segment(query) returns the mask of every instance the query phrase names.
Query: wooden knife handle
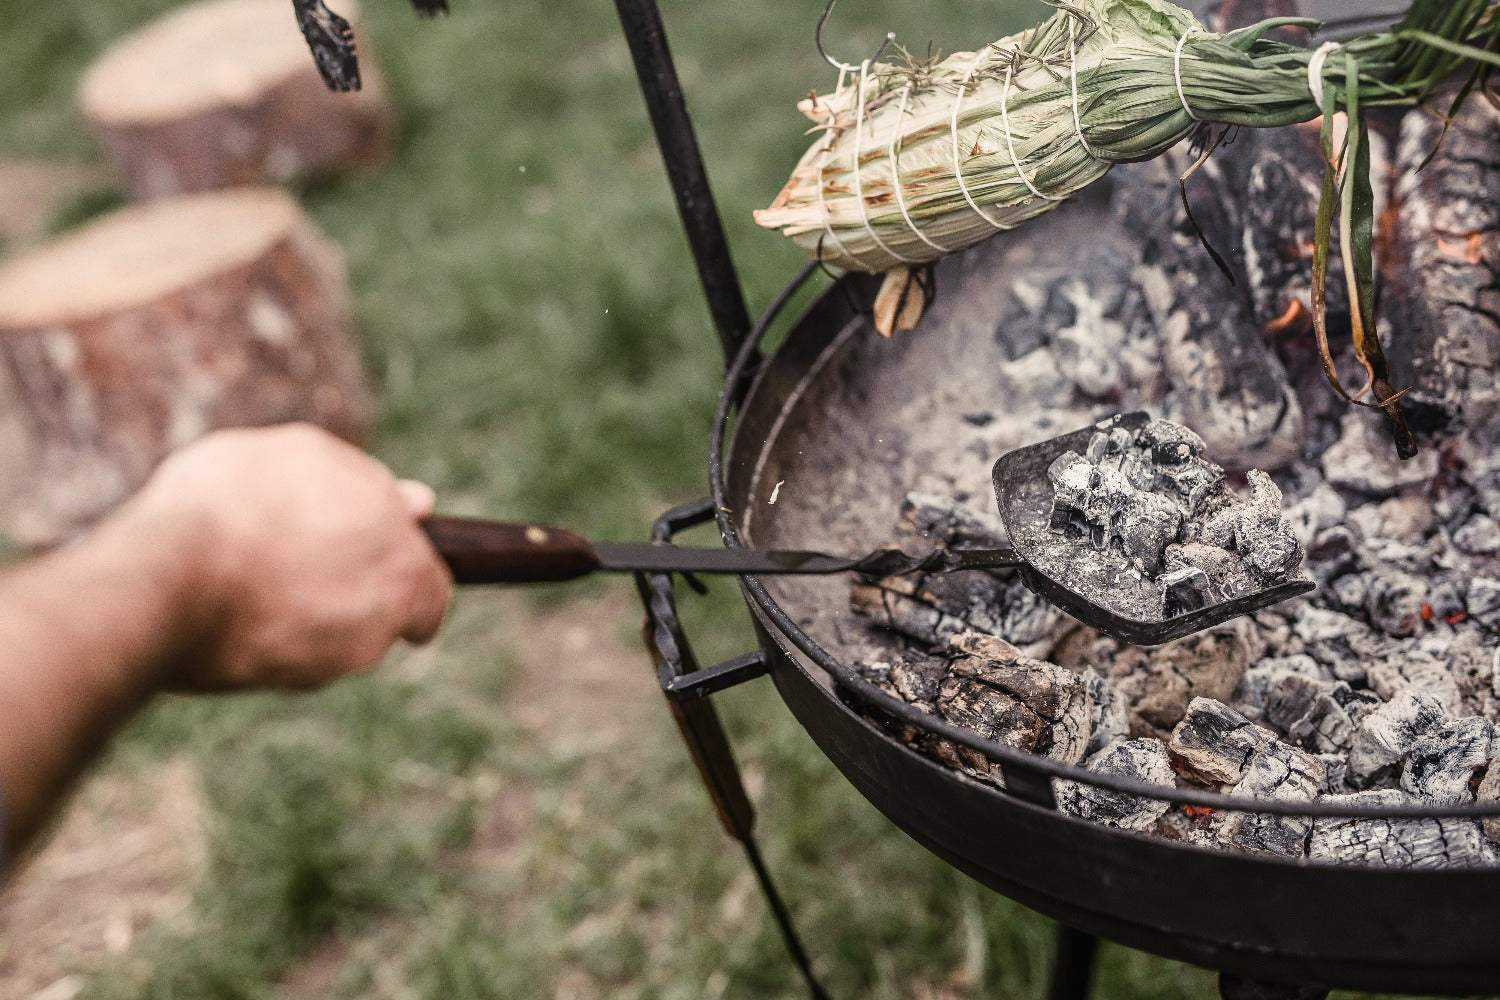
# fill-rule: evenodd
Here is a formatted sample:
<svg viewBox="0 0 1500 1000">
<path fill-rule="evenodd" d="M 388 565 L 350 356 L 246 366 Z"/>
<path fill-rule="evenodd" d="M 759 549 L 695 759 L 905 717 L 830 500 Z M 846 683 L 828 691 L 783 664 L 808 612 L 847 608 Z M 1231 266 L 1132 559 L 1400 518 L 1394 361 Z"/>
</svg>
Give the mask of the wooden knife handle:
<svg viewBox="0 0 1500 1000">
<path fill-rule="evenodd" d="M 451 517 L 434 516 L 425 519 L 421 525 L 453 575 L 455 582 L 462 584 L 552 582 L 579 578 L 599 568 L 600 561 L 590 542 L 570 529 L 560 527 Z"/>
</svg>

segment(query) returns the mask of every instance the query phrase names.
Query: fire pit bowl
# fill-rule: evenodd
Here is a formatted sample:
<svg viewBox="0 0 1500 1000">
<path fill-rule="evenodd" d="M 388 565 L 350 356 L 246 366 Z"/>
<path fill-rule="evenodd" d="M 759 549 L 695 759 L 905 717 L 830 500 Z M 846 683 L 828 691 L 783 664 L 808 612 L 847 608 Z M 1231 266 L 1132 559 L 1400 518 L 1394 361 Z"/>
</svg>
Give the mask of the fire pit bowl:
<svg viewBox="0 0 1500 1000">
<path fill-rule="evenodd" d="M 1243 810 L 1244 800 L 1111 778 L 1010 749 L 943 722 L 881 692 L 852 667 L 847 657 L 858 630 L 847 614 L 847 583 L 840 580 L 747 578 L 741 584 L 760 637 L 759 657 L 781 697 L 820 748 L 868 800 L 919 843 L 976 880 L 1072 927 L 1143 950 L 1267 982 L 1442 994 L 1489 992 L 1500 986 L 1500 867 L 1418 870 L 1333 865 L 1200 848 L 1084 821 L 1056 810 L 1052 780 L 1060 778 L 1179 803 Z M 774 317 L 769 313 L 728 371 L 710 452 L 713 506 L 727 546 L 791 544 L 810 531 L 855 542 L 888 527 L 923 444 L 920 409 L 970 406 L 996 348 L 991 326 L 942 314 L 910 335 L 890 342 L 874 336 L 865 318 L 877 281 L 853 274 L 839 280 L 794 323 L 778 348 L 763 360 L 755 342 Z M 872 718 L 910 722 L 989 757 L 1004 772 L 1005 790 L 941 765 L 894 738 Z M 1037 223 L 1025 250 L 1077 261 L 1107 222 L 1100 200 L 1085 200 Z M 996 242 L 951 258 L 938 267 L 938 286 L 972 307 L 975 290 L 964 278 L 995 266 L 994 256 L 1022 252 Z M 1278 802 L 1259 804 L 1256 811 L 1284 815 L 1472 816 L 1500 811 L 1481 807 L 1375 809 Z"/>
</svg>

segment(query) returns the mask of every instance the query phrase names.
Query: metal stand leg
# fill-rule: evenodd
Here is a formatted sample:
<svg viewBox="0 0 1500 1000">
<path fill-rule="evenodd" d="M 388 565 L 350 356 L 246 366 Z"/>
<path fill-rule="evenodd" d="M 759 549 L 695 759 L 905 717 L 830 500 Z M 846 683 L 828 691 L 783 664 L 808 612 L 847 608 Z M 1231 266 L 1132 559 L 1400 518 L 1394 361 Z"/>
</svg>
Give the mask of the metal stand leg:
<svg viewBox="0 0 1500 1000">
<path fill-rule="evenodd" d="M 1093 936 L 1059 924 L 1049 996 L 1049 1000 L 1087 1000 L 1090 986 L 1098 940 Z"/>
<path fill-rule="evenodd" d="M 753 838 L 748 837 L 741 841 L 783 937 L 788 952 L 807 984 L 811 1000 L 829 1000 L 828 994 L 824 991 L 813 972 L 808 958 L 793 924 L 792 919 L 773 883 L 755 842 Z"/>
<path fill-rule="evenodd" d="M 1326 987 L 1299 987 L 1257 981 L 1226 972 L 1221 972 L 1219 983 L 1220 994 L 1223 1000 L 1324 1000 L 1330 992 Z"/>
</svg>

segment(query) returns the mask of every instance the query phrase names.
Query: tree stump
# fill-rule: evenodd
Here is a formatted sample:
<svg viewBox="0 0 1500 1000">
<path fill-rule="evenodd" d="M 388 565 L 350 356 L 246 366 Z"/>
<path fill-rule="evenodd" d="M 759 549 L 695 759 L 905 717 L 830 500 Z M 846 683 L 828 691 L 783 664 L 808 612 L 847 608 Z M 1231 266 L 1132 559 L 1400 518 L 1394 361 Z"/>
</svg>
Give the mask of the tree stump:
<svg viewBox="0 0 1500 1000">
<path fill-rule="evenodd" d="M 166 453 L 212 429 L 305 420 L 358 442 L 367 430 L 372 407 L 351 327 L 341 255 L 283 192 L 266 189 L 243 189 L 164 200 L 121 210 L 0 267 L 0 376 L 9 382 L 10 414 L 0 416 L 0 442 L 8 443 L 7 465 L 23 477 L 12 484 L 3 517 L 14 539 L 30 547 L 54 544 L 103 514 L 142 484 Z"/>
<path fill-rule="evenodd" d="M 378 163 L 389 152 L 393 118 L 370 59 L 364 58 L 364 90 L 333 94 L 322 83 L 287 0 L 209 0 L 167 15 L 115 44 L 88 70 L 79 89 L 83 110 L 124 174 L 129 192 L 138 199 L 337 173 Z"/>
</svg>

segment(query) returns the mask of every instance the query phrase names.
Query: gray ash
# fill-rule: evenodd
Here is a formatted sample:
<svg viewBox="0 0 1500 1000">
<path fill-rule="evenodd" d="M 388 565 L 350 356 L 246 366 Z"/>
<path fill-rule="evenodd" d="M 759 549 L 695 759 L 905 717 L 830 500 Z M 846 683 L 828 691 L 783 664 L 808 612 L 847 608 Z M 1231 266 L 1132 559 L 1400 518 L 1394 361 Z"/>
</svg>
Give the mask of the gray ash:
<svg viewBox="0 0 1500 1000">
<path fill-rule="evenodd" d="M 1157 418 L 1134 432 L 1118 424 L 1095 431 L 1083 455 L 1070 451 L 1058 457 L 1047 470 L 1054 494 L 1052 528 L 1075 543 L 1067 561 L 1076 590 L 1120 572 L 1107 565 L 1123 559 L 1140 575 L 1155 584 L 1155 606 L 1137 617 L 1162 619 L 1230 600 L 1291 579 L 1302 562 L 1302 548 L 1282 512 L 1282 492 L 1272 479 L 1261 470 L 1248 470 L 1251 495 L 1243 499 L 1229 488 L 1222 468 L 1204 457 L 1204 440 L 1185 426 Z"/>
</svg>

